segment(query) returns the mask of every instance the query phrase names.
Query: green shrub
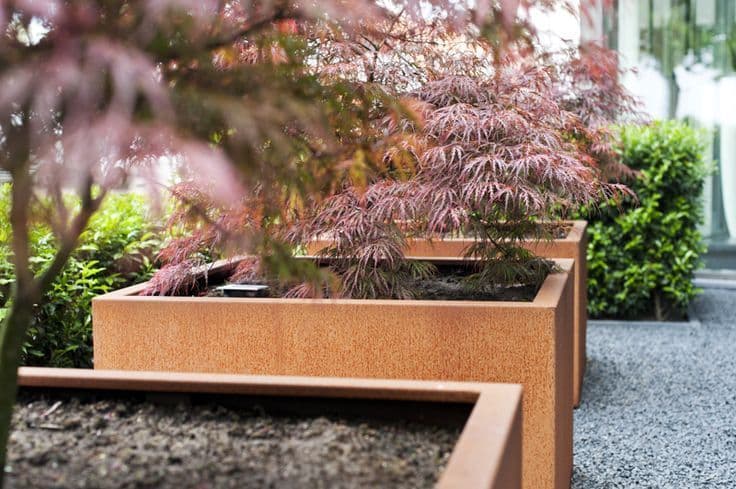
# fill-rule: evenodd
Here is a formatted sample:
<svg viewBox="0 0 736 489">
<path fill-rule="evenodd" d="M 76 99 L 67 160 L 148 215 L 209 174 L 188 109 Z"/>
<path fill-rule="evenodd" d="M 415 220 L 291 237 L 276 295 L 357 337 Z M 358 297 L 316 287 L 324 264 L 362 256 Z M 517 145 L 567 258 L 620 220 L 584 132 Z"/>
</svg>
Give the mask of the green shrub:
<svg viewBox="0 0 736 489">
<path fill-rule="evenodd" d="M 114 194 L 107 198 L 80 238 L 79 246 L 36 310 L 23 352 L 23 360 L 26 365 L 85 368 L 92 366 L 91 300 L 96 296 L 147 279 L 153 272 L 152 258 L 160 245 L 144 197 L 133 194 Z M 10 200 L 10 185 L 0 187 L 0 307 L 0 314 L 4 315 L 9 306 L 7 302 L 14 277 L 11 263 L 9 214 Z M 53 233 L 46 225 L 38 224 L 33 226 L 31 233 L 32 270 L 37 273 L 50 263 L 55 250 Z"/>
<path fill-rule="evenodd" d="M 620 130 L 622 162 L 641 172 L 629 185 L 639 196 L 639 204 L 627 203 L 623 210 L 604 205 L 592 218 L 589 229 L 588 274 L 589 313 L 593 317 L 676 319 L 684 317 L 689 303 L 697 293 L 692 281 L 694 271 L 701 263 L 700 256 L 706 250 L 697 227 L 702 219 L 701 197 L 705 177 L 710 170 L 704 162 L 703 134 L 682 123 L 669 121 L 643 126 L 624 127 Z"/>
</svg>

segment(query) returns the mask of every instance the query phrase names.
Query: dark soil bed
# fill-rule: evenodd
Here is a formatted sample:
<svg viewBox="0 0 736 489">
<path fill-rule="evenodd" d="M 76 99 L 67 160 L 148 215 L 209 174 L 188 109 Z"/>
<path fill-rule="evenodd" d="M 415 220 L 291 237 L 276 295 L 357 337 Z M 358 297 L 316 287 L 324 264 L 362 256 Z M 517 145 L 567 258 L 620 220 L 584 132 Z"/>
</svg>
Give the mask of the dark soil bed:
<svg viewBox="0 0 736 489">
<path fill-rule="evenodd" d="M 473 271 L 465 267 L 451 267 L 443 266 L 438 268 L 438 273 L 435 277 L 415 282 L 415 289 L 419 300 L 466 300 L 489 301 L 532 301 L 536 295 L 539 287 L 532 285 L 523 285 L 487 288 L 479 288 L 469 287 L 465 280 Z"/>
<path fill-rule="evenodd" d="M 544 225 L 546 236 L 544 237 L 555 239 L 563 239 L 567 237 L 570 232 L 572 228 L 572 224 L 568 223 L 549 223 Z"/>
<path fill-rule="evenodd" d="M 533 301 L 540 286 L 523 284 L 508 286 L 490 286 L 478 287 L 471 286 L 466 279 L 476 271 L 472 267 L 455 265 L 438 265 L 436 274 L 428 278 L 415 280 L 408 286 L 414 294 L 414 299 L 421 300 L 498 301 Z M 269 289 L 264 293 L 264 297 L 278 298 L 288 296 L 289 287 L 283 287 L 276 283 L 257 282 L 257 284 L 269 284 Z M 223 292 L 217 289 L 222 283 L 211 283 L 200 295 L 215 297 L 224 297 Z"/>
<path fill-rule="evenodd" d="M 232 405 L 210 398 L 207 403 L 193 402 L 191 398 L 168 397 L 152 402 L 150 397 L 123 397 L 118 394 L 62 393 L 22 390 L 18 398 L 8 454 L 7 488 L 16 489 L 47 488 L 206 488 L 431 487 L 443 470 L 463 425 L 456 413 L 441 422 L 388 420 L 354 415 L 317 417 L 314 413 L 321 411 L 313 406 L 300 416 L 288 415 L 268 404 L 257 404 L 253 401 Z M 287 403 L 294 409 L 306 400 L 297 399 Z M 412 406 L 403 413 L 422 411 Z"/>
<path fill-rule="evenodd" d="M 573 226 L 573 224 L 569 222 L 550 222 L 541 224 L 538 232 L 527 235 L 527 239 L 555 240 L 564 239 L 568 236 Z M 461 233 L 445 234 L 443 239 L 463 239 L 468 237 Z"/>
</svg>

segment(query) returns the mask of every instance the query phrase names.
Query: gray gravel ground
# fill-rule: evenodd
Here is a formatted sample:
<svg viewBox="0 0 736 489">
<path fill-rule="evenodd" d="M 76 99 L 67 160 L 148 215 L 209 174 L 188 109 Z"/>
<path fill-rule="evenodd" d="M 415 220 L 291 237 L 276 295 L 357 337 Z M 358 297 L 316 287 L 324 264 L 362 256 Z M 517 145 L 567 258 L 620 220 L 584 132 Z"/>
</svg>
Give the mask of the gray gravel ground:
<svg viewBox="0 0 736 489">
<path fill-rule="evenodd" d="M 588 324 L 588 364 L 581 405 L 575 412 L 575 458 L 573 480 L 573 489 L 625 488 L 736 488 L 736 290 L 706 289 L 693 305 L 690 323 L 642 324 L 606 322 Z"/>
</svg>

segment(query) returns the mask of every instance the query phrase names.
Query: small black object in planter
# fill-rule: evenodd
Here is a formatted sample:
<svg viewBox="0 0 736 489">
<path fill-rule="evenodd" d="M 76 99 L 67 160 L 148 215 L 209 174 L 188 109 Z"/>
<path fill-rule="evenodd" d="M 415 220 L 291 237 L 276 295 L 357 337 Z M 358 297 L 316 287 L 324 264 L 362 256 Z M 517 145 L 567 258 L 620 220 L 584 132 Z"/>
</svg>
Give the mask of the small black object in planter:
<svg viewBox="0 0 736 489">
<path fill-rule="evenodd" d="M 265 285 L 247 284 L 229 284 L 223 286 L 217 287 L 217 290 L 222 292 L 226 297 L 268 297 L 269 286 Z"/>
</svg>

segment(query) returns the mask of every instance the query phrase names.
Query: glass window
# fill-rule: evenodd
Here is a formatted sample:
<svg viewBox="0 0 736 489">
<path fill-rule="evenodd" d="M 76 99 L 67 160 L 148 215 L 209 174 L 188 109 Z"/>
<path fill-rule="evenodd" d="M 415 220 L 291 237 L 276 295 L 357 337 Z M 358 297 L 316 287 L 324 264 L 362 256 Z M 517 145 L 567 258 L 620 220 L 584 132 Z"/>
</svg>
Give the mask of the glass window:
<svg viewBox="0 0 736 489">
<path fill-rule="evenodd" d="M 655 118 L 682 118 L 709 131 L 713 158 L 717 165 L 718 173 L 706 181 L 705 204 L 706 221 L 703 232 L 714 240 L 736 239 L 736 0 L 618 0 L 614 18 L 603 23 L 605 34 L 611 46 L 618 49 L 625 65 L 636 69 L 636 73 L 629 75 L 625 82 L 644 102 L 646 110 Z"/>
</svg>

